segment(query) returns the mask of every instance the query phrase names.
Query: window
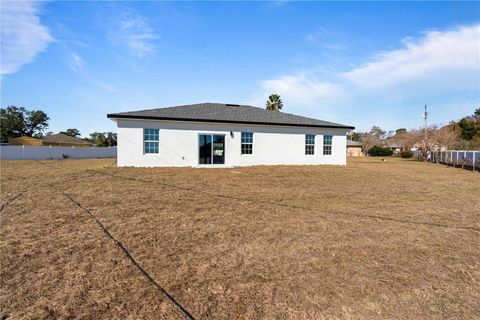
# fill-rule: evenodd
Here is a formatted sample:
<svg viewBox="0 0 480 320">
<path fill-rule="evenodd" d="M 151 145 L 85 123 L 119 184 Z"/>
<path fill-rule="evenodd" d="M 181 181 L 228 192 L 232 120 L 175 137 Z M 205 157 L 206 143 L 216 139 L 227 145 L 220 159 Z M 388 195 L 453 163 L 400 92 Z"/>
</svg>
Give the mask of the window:
<svg viewBox="0 0 480 320">
<path fill-rule="evenodd" d="M 253 154 L 253 133 L 243 132 L 241 134 L 241 154 Z"/>
<path fill-rule="evenodd" d="M 308 155 L 314 155 L 315 143 L 315 135 L 307 135 L 309 134 L 305 135 L 305 154 Z"/>
<path fill-rule="evenodd" d="M 331 155 L 332 153 L 332 136 L 326 135 L 324 135 L 323 140 L 323 154 L 326 155 Z"/>
<path fill-rule="evenodd" d="M 144 129 L 144 153 L 147 154 L 158 154 L 159 152 L 159 129 Z"/>
</svg>

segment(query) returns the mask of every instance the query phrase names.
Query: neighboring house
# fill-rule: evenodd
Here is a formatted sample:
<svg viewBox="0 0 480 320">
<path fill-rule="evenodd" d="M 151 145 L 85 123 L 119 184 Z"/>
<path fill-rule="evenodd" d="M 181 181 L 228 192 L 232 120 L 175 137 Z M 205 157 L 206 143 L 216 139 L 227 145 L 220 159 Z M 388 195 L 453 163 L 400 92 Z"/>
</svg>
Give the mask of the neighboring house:
<svg viewBox="0 0 480 320">
<path fill-rule="evenodd" d="M 288 165 L 327 164 L 346 165 L 346 133 L 354 127 L 244 105 L 211 103 L 198 104 L 111 114 L 106 116 L 117 123 L 117 162 L 119 166 L 136 166 L 140 167 L 163 166 L 238 166 L 283 164 Z"/>
<path fill-rule="evenodd" d="M 397 154 L 405 150 L 404 146 L 394 142 L 391 142 L 385 141 L 385 146 L 393 151 L 394 154 Z"/>
<path fill-rule="evenodd" d="M 362 143 L 357 141 L 347 140 L 347 144 L 346 142 L 347 148 L 347 155 L 350 156 L 364 156 L 364 154 L 362 150 Z"/>
<path fill-rule="evenodd" d="M 427 147 L 432 151 L 447 151 L 447 146 L 440 144 L 437 143 L 431 140 L 428 140 Z M 414 144 L 412 148 L 409 149 L 412 151 L 416 151 L 420 150 L 425 147 L 425 143 L 423 139 L 422 141 Z"/>
<path fill-rule="evenodd" d="M 16 145 L 35 146 L 42 146 L 42 139 L 35 138 L 26 136 L 20 136 L 22 137 L 11 138 L 8 140 L 8 144 L 11 145 Z"/>
<path fill-rule="evenodd" d="M 63 134 L 55 134 L 45 137 L 41 139 L 29 137 L 24 136 L 10 139 L 9 142 L 10 145 L 41 146 L 65 146 L 86 147 L 93 146 L 90 142 Z"/>
<path fill-rule="evenodd" d="M 42 139 L 43 141 L 43 145 L 62 146 L 88 147 L 93 145 L 93 144 L 87 141 L 77 138 L 69 136 L 64 134 L 58 133 L 59 134 L 54 134 L 46 137 Z"/>
</svg>

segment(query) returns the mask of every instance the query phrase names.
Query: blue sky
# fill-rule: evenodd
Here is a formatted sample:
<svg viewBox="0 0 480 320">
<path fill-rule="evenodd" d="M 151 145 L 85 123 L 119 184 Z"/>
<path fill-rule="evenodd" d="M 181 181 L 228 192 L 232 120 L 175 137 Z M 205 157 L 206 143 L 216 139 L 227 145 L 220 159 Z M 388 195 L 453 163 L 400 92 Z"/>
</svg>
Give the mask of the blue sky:
<svg viewBox="0 0 480 320">
<path fill-rule="evenodd" d="M 421 113 L 424 104 L 429 105 L 431 123 L 445 123 L 472 113 L 480 104 L 480 2 L 301 2 L 291 1 L 269 2 L 46 2 L 2 2 L 1 106 L 15 105 L 46 111 L 50 117 L 50 130 L 55 132 L 69 128 L 78 128 L 84 136 L 94 131 L 115 131 L 114 123 L 105 118 L 107 113 L 201 102 L 245 103 L 263 107 L 269 93 L 279 93 L 285 102 L 283 111 L 356 126 L 361 131 L 376 125 L 390 131 L 400 127 L 415 128 L 422 125 Z"/>
</svg>

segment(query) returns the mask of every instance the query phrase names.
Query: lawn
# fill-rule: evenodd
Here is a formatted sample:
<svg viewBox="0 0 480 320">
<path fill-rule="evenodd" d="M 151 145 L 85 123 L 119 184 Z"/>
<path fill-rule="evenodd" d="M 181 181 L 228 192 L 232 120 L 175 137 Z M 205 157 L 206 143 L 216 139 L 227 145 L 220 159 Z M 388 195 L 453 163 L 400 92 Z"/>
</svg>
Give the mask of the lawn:
<svg viewBox="0 0 480 320">
<path fill-rule="evenodd" d="M 375 158 L 349 159 L 348 166 L 266 166 L 227 169 L 159 168 L 116 168 L 112 159 L 28 161 L 1 161 L 0 255 L 1 267 L 0 318 L 15 319 L 182 319 L 183 315 L 132 262 L 121 248 L 120 243 L 145 272 L 197 319 L 480 319 L 480 173 L 440 165 L 390 158 L 385 163 Z M 97 217 L 117 243 L 96 222 L 93 216 Z"/>
</svg>

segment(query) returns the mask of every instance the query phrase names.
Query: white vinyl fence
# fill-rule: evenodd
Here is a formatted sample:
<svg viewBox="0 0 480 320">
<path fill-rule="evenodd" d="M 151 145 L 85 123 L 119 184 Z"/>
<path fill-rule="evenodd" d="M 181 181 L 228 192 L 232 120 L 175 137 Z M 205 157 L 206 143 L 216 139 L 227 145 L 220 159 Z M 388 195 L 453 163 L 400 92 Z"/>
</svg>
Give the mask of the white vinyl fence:
<svg viewBox="0 0 480 320">
<path fill-rule="evenodd" d="M 18 146 L 2 145 L 0 148 L 0 160 L 21 160 L 36 159 L 40 160 L 45 159 L 53 159 L 72 158 L 76 159 L 89 158 L 113 158 L 117 156 L 117 147 L 72 147 L 50 146 Z"/>
<path fill-rule="evenodd" d="M 429 161 L 437 163 L 445 164 L 450 165 L 454 167 L 460 167 L 466 169 L 476 171 L 474 170 L 480 171 L 480 151 L 451 150 L 446 151 L 431 151 Z"/>
</svg>

